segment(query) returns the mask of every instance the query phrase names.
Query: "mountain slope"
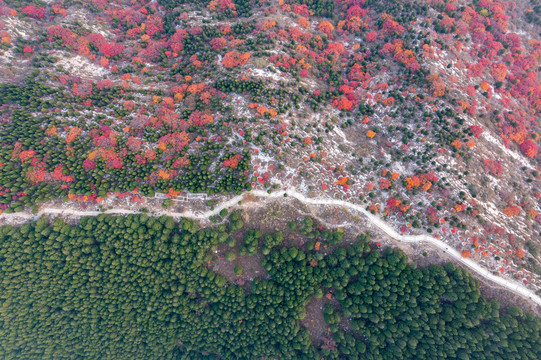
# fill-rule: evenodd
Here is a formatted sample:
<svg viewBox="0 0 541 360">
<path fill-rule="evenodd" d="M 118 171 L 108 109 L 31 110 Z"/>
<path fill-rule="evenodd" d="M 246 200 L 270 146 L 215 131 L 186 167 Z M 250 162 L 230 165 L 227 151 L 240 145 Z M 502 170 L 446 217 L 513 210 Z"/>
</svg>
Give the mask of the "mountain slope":
<svg viewBox="0 0 541 360">
<path fill-rule="evenodd" d="M 209 2 L 160 1 L 150 2 L 6 2 L 0 7 L 1 93 L 0 207 L 8 213 L 58 198 L 74 203 L 97 204 L 107 196 L 127 197 L 137 203 L 158 192 L 173 197 L 182 192 L 237 193 L 254 188 L 284 188 L 295 186 L 300 191 L 358 202 L 406 234 L 430 233 L 492 270 L 513 277 L 538 290 L 541 271 L 537 251 L 541 235 L 539 153 L 540 77 L 541 41 L 535 20 L 536 4 L 511 4 L 501 1 L 450 2 L 374 1 L 239 2 L 214 0 Z"/>
</svg>

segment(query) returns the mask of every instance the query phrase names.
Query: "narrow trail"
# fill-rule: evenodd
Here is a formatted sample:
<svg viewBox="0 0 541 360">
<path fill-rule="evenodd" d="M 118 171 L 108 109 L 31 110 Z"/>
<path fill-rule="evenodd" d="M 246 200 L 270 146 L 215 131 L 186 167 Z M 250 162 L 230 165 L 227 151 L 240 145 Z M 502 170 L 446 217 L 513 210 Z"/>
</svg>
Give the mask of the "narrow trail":
<svg viewBox="0 0 541 360">
<path fill-rule="evenodd" d="M 232 198 L 216 206 L 213 210 L 202 212 L 188 210 L 183 212 L 176 212 L 164 210 L 155 211 L 155 215 L 166 215 L 175 218 L 188 218 L 198 220 L 205 220 L 212 216 L 218 215 L 221 210 L 236 206 L 247 193 L 260 198 L 273 199 L 280 198 L 287 201 L 284 195 L 294 198 L 304 204 L 317 205 L 324 205 L 347 208 L 361 213 L 374 225 L 380 230 L 394 239 L 403 242 L 428 242 L 481 276 L 511 291 L 516 294 L 528 299 L 541 306 L 541 297 L 537 296 L 533 291 L 515 281 L 503 278 L 492 273 L 471 259 L 462 257 L 460 253 L 439 239 L 426 235 L 404 235 L 400 234 L 384 221 L 378 217 L 365 210 L 362 206 L 341 200 L 333 199 L 309 198 L 293 189 L 289 189 L 270 193 L 260 190 L 254 190 Z M 118 214 L 122 215 L 142 213 L 138 210 L 120 209 L 111 209 L 104 211 L 82 211 L 58 208 L 44 207 L 36 215 L 25 212 L 8 214 L 0 214 L 0 218 L 20 218 L 30 220 L 42 215 L 48 215 L 93 216 L 104 214 Z"/>
</svg>

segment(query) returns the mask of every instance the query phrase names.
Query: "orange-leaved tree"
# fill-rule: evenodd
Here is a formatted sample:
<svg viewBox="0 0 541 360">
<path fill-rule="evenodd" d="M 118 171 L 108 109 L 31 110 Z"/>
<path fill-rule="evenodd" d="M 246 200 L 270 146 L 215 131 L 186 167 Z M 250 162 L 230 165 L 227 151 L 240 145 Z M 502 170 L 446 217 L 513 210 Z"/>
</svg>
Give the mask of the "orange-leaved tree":
<svg viewBox="0 0 541 360">
<path fill-rule="evenodd" d="M 227 68 L 231 68 L 246 64 L 246 63 L 249 59 L 251 57 L 250 53 L 247 52 L 243 54 L 237 51 L 232 51 L 227 53 L 226 53 L 223 59 L 222 60 L 222 65 Z"/>
<path fill-rule="evenodd" d="M 334 26 L 328 21 L 324 20 L 319 24 L 318 29 L 319 30 L 326 34 L 328 37 L 334 29 Z"/>
<path fill-rule="evenodd" d="M 523 142 L 520 146 L 521 151 L 527 156 L 531 158 L 533 158 L 537 155 L 538 148 L 537 144 L 532 140 L 528 139 Z"/>
</svg>

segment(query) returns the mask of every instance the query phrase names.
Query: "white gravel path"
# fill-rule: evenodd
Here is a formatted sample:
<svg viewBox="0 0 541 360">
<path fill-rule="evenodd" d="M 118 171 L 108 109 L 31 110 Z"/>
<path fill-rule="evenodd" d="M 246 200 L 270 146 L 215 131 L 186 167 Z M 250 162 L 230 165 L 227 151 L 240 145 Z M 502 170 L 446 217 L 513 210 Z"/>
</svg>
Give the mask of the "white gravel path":
<svg viewBox="0 0 541 360">
<path fill-rule="evenodd" d="M 361 213 L 374 225 L 393 239 L 404 242 L 427 242 L 435 246 L 484 278 L 493 282 L 525 298 L 529 299 L 538 305 L 541 305 L 541 298 L 532 291 L 518 282 L 495 275 L 471 259 L 462 257 L 460 253 L 439 239 L 426 235 L 401 235 L 380 218 L 365 210 L 362 206 L 341 200 L 317 198 L 309 198 L 293 189 L 274 191 L 270 194 L 261 190 L 254 190 L 232 198 L 215 206 L 214 210 L 203 212 L 195 212 L 188 210 L 181 213 L 164 210 L 155 212 L 156 215 L 166 215 L 175 218 L 187 218 L 201 220 L 218 215 L 221 210 L 237 206 L 238 202 L 243 200 L 244 195 L 249 194 L 266 199 L 275 199 L 279 198 L 286 202 L 285 194 L 305 204 L 334 206 L 347 208 Z M 0 218 L 20 218 L 29 220 L 41 215 L 53 214 L 57 215 L 86 216 L 96 216 L 100 214 L 136 214 L 141 212 L 136 210 L 122 209 L 111 209 L 104 211 L 82 211 L 58 208 L 44 207 L 35 215 L 25 212 L 6 214 L 0 214 Z"/>
</svg>

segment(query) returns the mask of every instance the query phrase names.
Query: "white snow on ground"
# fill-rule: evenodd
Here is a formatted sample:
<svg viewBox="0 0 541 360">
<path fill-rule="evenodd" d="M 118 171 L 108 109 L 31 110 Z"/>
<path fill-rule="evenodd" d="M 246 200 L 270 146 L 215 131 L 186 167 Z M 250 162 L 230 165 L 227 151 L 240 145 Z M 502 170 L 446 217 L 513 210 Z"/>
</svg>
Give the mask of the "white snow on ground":
<svg viewBox="0 0 541 360">
<path fill-rule="evenodd" d="M 3 53 L 5 54 L 1 56 L 0 59 L 4 60 L 7 59 L 11 59 L 15 57 L 15 55 L 13 48 L 13 47 Z"/>
<path fill-rule="evenodd" d="M 389 236 L 396 240 L 404 242 L 427 242 L 449 255 L 484 278 L 510 290 L 514 293 L 528 299 L 541 306 L 541 297 L 537 296 L 533 291 L 514 281 L 495 275 L 471 259 L 462 257 L 460 253 L 439 239 L 426 235 L 401 235 L 382 219 L 368 212 L 360 205 L 341 200 L 333 199 L 309 198 L 293 189 L 277 191 L 270 194 L 262 190 L 254 190 L 249 193 L 258 197 L 279 199 L 286 202 L 285 194 L 305 204 L 316 205 L 325 205 L 345 208 L 359 212 L 366 217 L 370 223 Z M 9 219 L 17 218 L 28 219 L 34 219 L 38 216 L 48 214 L 82 216 L 96 216 L 103 213 L 108 214 L 133 214 L 139 212 L 135 210 L 123 209 L 110 209 L 103 212 L 97 211 L 81 211 L 66 209 L 45 207 L 40 210 L 36 216 L 29 213 L 0 214 L 0 218 Z M 237 206 L 239 201 L 243 200 L 245 193 L 223 202 L 210 211 L 203 212 L 188 210 L 181 213 L 169 211 L 156 211 L 156 216 L 165 215 L 177 218 L 181 217 L 195 219 L 205 220 L 212 216 L 216 216 L 223 209 Z"/>
<path fill-rule="evenodd" d="M 304 78 L 300 80 L 301 84 L 306 86 L 308 89 L 313 91 L 317 90 L 318 84 L 315 80 L 308 78 Z"/>
<path fill-rule="evenodd" d="M 16 35 L 16 37 L 20 37 L 24 39 L 29 39 L 30 35 L 26 33 L 23 29 L 29 29 L 29 26 L 25 24 L 22 20 L 14 17 L 9 17 L 9 19 L 8 20 L 4 22 L 6 29 L 10 31 L 11 33 Z M 14 44 L 16 39 L 12 39 L 12 43 Z"/>
<path fill-rule="evenodd" d="M 88 24 L 87 26 L 89 30 L 93 33 L 99 34 L 105 37 L 105 38 L 109 40 L 114 39 L 114 35 L 109 31 L 108 30 L 105 24 Z"/>
<path fill-rule="evenodd" d="M 202 26 L 212 24 L 214 25 L 216 23 L 211 14 L 210 11 L 205 10 L 201 11 L 197 10 L 198 11 L 191 11 L 187 12 L 190 26 L 194 27 L 197 26 Z M 179 24 L 174 27 L 178 29 L 182 28 L 182 24 Z M 220 24 L 225 24 L 221 22 L 220 22 Z"/>
<path fill-rule="evenodd" d="M 397 162 L 393 162 L 392 165 L 392 170 L 400 174 L 404 174 L 405 173 L 405 169 L 403 165 L 401 163 Z"/>
<path fill-rule="evenodd" d="M 481 135 L 482 136 L 488 141 L 493 144 L 498 146 L 505 154 L 510 156 L 521 164 L 521 166 L 525 166 L 529 168 L 530 169 L 534 170 L 534 167 L 522 156 L 518 153 L 509 149 L 506 148 L 503 143 L 491 135 L 488 131 L 484 131 Z"/>
<path fill-rule="evenodd" d="M 76 74 L 84 78 L 102 78 L 106 76 L 110 75 L 110 71 L 89 61 L 88 59 L 80 55 L 71 55 L 71 53 L 69 58 L 63 57 L 55 64 L 62 65 L 63 68 L 73 74 Z M 62 56 L 62 54 L 54 54 L 57 56 Z"/>
<path fill-rule="evenodd" d="M 335 127 L 333 131 L 337 133 L 346 143 L 353 144 L 353 143 L 346 138 L 346 136 L 342 130 L 337 127 Z"/>
<path fill-rule="evenodd" d="M 244 96 L 237 94 L 233 94 L 232 97 L 231 104 L 234 108 L 236 112 L 237 117 L 243 117 L 250 118 L 252 115 L 249 110 L 249 102 Z"/>
<path fill-rule="evenodd" d="M 274 162 L 276 159 L 268 154 L 264 153 L 261 151 L 256 154 L 251 156 L 255 159 L 257 159 L 261 162 L 264 162 L 269 163 Z M 260 168 L 259 170 L 258 168 L 259 172 L 261 172 Z"/>
<path fill-rule="evenodd" d="M 267 69 L 261 69 L 253 68 L 255 69 L 250 69 L 249 75 L 253 76 L 254 77 L 260 77 L 266 79 L 271 79 L 275 81 L 285 80 L 289 77 L 291 77 L 290 75 L 286 76 L 287 77 L 282 76 L 282 72 L 278 70 L 274 73 Z"/>
<path fill-rule="evenodd" d="M 519 153 L 510 149 L 506 148 L 502 141 L 496 138 L 484 127 L 483 127 L 485 131 L 482 132 L 481 136 L 487 141 L 496 146 L 501 150 L 504 154 L 509 156 L 520 163 L 521 166 L 525 166 L 532 170 L 536 169 L 532 165 Z M 465 116 L 466 119 L 469 125 L 481 125 L 469 116 Z"/>
</svg>

